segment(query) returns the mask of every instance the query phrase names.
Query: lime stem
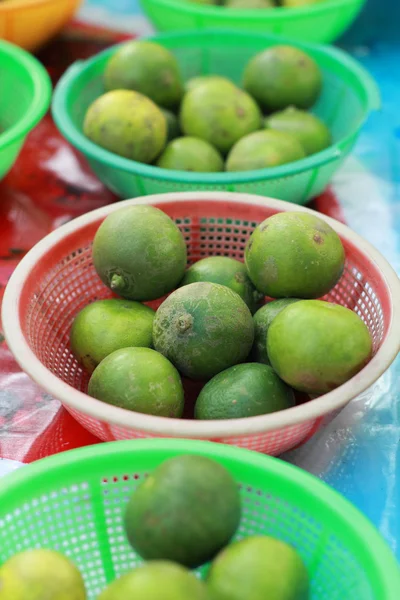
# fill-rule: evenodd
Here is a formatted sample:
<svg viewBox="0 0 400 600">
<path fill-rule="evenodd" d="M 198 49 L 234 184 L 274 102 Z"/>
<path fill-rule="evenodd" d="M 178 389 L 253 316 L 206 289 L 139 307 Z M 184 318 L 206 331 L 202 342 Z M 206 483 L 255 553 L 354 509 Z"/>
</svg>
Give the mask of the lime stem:
<svg viewBox="0 0 400 600">
<path fill-rule="evenodd" d="M 188 314 L 186 314 L 180 317 L 179 316 L 177 323 L 177 327 L 180 333 L 184 333 L 186 331 L 191 327 L 193 323 L 193 319 L 192 315 Z"/>
<path fill-rule="evenodd" d="M 120 275 L 116 274 L 114 274 L 111 279 L 110 284 L 111 289 L 115 291 L 123 290 L 125 286 L 125 282 L 124 278 Z"/>
</svg>

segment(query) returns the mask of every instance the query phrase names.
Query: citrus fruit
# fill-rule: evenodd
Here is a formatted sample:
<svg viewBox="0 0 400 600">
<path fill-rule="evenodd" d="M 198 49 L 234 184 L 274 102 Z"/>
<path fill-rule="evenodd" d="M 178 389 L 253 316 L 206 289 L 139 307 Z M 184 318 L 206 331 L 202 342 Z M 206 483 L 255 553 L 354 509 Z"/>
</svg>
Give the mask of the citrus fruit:
<svg viewBox="0 0 400 600">
<path fill-rule="evenodd" d="M 124 89 L 137 91 L 151 99 L 157 104 L 167 108 L 176 106 L 181 100 L 183 89 L 177 61 L 173 54 L 167 49 L 157 43 L 141 40 L 134 40 L 123 44 L 108 61 L 104 74 L 104 82 L 106 90 L 116 90 Z"/>
<path fill-rule="evenodd" d="M 188 92 L 197 87 L 201 85 L 210 81 L 219 82 L 223 81 L 223 84 L 230 83 L 228 84 L 235 85 L 230 80 L 222 76 L 216 75 L 201 75 L 194 77 L 190 78 L 185 84 L 185 92 Z"/>
<path fill-rule="evenodd" d="M 263 296 L 256 290 L 247 273 L 245 265 L 241 262 L 230 257 L 216 256 L 212 256 L 200 260 L 194 264 L 187 270 L 183 279 L 180 284 L 180 287 L 193 283 L 200 282 L 207 282 L 216 283 L 227 286 L 238 294 L 253 312 Z"/>
<path fill-rule="evenodd" d="M 161 109 L 162 112 L 166 120 L 167 126 L 167 142 L 169 142 L 176 138 L 180 136 L 181 133 L 179 123 L 178 117 L 171 111 L 167 109 Z"/>
<path fill-rule="evenodd" d="M 94 302 L 82 309 L 75 318 L 71 330 L 71 347 L 74 354 L 88 371 L 92 372 L 103 359 L 117 349 L 128 347 L 152 347 L 152 329 L 155 312 L 150 308 L 138 302 L 118 299 L 108 299 Z"/>
<path fill-rule="evenodd" d="M 145 559 L 158 559 L 171 560 L 191 568 L 199 566 L 210 559 L 229 542 L 238 527 L 241 513 L 240 496 L 237 484 L 227 470 L 217 462 L 199 455 L 181 455 L 165 461 L 152 472 L 135 490 L 128 503 L 125 516 L 125 527 L 128 538 L 134 549 Z"/>
<path fill-rule="evenodd" d="M 345 260 L 345 252 L 338 234 L 323 220 L 309 213 L 297 212 L 282 212 L 268 218 L 256 228 L 247 243 L 245 251 L 245 263 L 250 277 L 257 289 L 273 298 L 291 297 L 306 298 L 318 298 L 329 292 L 339 280 L 343 272 Z"/>
<path fill-rule="evenodd" d="M 90 379 L 88 389 L 89 395 L 109 404 L 136 412 L 166 417 L 177 418 L 182 416 L 184 401 L 184 393 L 180 377 L 174 366 L 163 356 L 150 348 L 122 348 L 109 355 L 97 366 Z"/>
<path fill-rule="evenodd" d="M 292 390 L 278 377 L 270 366 L 256 363 L 245 363 L 247 364 L 236 365 L 218 374 L 205 385 L 198 397 L 195 407 L 195 417 L 202 420 L 219 419 L 230 419 L 250 417 L 274 412 L 292 407 L 295 403 Z"/>
<path fill-rule="evenodd" d="M 167 127 L 165 118 L 160 109 L 148 98 L 134 91 L 122 90 L 115 90 L 102 95 L 91 104 L 86 114 L 83 127 L 84 133 L 91 141 L 105 149 L 126 158 L 145 163 L 151 163 L 160 153 L 165 145 L 167 137 Z"/>
<path fill-rule="evenodd" d="M 267 350 L 272 367 L 283 380 L 297 390 L 313 394 L 321 394 L 329 392 L 344 383 L 360 371 L 370 359 L 372 352 L 372 341 L 367 327 L 358 315 L 345 307 L 316 300 L 304 300 L 293 304 L 281 312 L 273 321 L 268 331 Z"/>
<path fill-rule="evenodd" d="M 168 561 L 152 561 L 133 570 L 111 583 L 105 591 L 101 593 L 97 600 L 194 600 L 210 600 L 205 584 L 197 579 L 195 575 L 191 573 L 181 566 Z"/>
<path fill-rule="evenodd" d="M 308 156 L 321 151 L 328 147 L 331 143 L 331 135 L 328 128 L 323 121 L 316 116 L 312 114 L 294 107 L 290 107 L 282 111 L 275 113 L 267 117 L 264 122 L 265 127 L 270 129 L 288 133 L 295 137 L 302 146 Z"/>
<path fill-rule="evenodd" d="M 153 326 L 153 343 L 155 348 L 164 355 L 185 375 L 194 379 L 206 379 L 231 366 L 245 360 L 252 346 L 254 334 L 254 328 L 251 313 L 240 296 L 227 287 L 217 284 L 205 282 L 199 282 L 182 287 L 175 291 L 163 302 L 157 311 Z"/>
<path fill-rule="evenodd" d="M 162 168 L 173 169 L 192 172 L 218 172 L 223 170 L 224 166 L 223 159 L 217 150 L 210 144 L 204 140 L 192 137 L 180 137 L 170 142 L 162 153 L 157 162 L 157 166 Z"/>
<path fill-rule="evenodd" d="M 68 558 L 53 550 L 45 549 L 33 549 L 20 552 L 4 562 L 0 568 L 0 600 L 86 600 L 85 586 L 81 575 L 78 569 Z"/>
<path fill-rule="evenodd" d="M 182 130 L 186 135 L 206 140 L 223 153 L 227 153 L 234 144 L 242 137 L 261 128 L 261 113 L 255 101 L 245 92 L 241 90 L 228 81 L 211 80 L 200 85 L 196 86 L 184 96 L 181 107 L 180 120 Z"/>
<path fill-rule="evenodd" d="M 253 317 L 255 333 L 253 346 L 251 356 L 254 361 L 265 364 L 269 364 L 269 360 L 267 352 L 267 337 L 269 328 L 274 318 L 283 310 L 292 303 L 299 301 L 299 299 L 291 298 L 285 298 L 277 300 L 271 301 L 260 308 Z"/>
<path fill-rule="evenodd" d="M 309 600 L 309 578 L 307 570 L 300 556 L 293 547 L 277 539 L 266 536 L 252 536 L 237 542 L 224 549 L 213 562 L 207 578 L 207 584 L 213 599 L 222 600 Z"/>
<path fill-rule="evenodd" d="M 243 80 L 244 89 L 267 111 L 277 111 L 292 105 L 301 108 L 308 108 L 312 106 L 319 96 L 322 86 L 322 74 L 315 60 L 303 51 L 293 46 L 285 45 L 276 45 L 267 49 L 253 57 L 246 67 Z"/>
<path fill-rule="evenodd" d="M 159 298 L 174 289 L 184 275 L 186 264 L 186 246 L 182 233 L 172 220 L 162 211 L 154 207 L 146 205 L 132 205 L 118 210 L 108 215 L 96 232 L 93 245 L 93 260 L 96 271 L 104 283 L 120 296 L 128 299 L 146 301 Z"/>
<path fill-rule="evenodd" d="M 299 160 L 305 157 L 305 153 L 301 145 L 295 137 L 285 132 L 270 130 L 253 132 L 239 140 L 233 147 L 228 156 L 226 166 L 226 170 L 232 172 L 259 169 L 277 166 Z"/>
</svg>

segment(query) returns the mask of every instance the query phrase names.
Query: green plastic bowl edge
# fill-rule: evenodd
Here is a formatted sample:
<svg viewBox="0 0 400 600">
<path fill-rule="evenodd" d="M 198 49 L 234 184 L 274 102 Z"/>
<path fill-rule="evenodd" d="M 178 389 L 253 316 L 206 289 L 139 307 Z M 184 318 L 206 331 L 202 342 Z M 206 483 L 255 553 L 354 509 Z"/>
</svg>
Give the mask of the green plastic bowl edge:
<svg viewBox="0 0 400 600">
<path fill-rule="evenodd" d="M 325 150 L 307 158 L 288 164 L 273 168 L 235 173 L 204 174 L 162 169 L 127 159 L 112 153 L 91 142 L 75 127 L 68 113 L 67 104 L 71 86 L 76 78 L 91 65 L 113 54 L 118 46 L 114 46 L 85 61 L 78 61 L 69 68 L 58 83 L 53 96 L 52 111 L 54 122 L 67 140 L 89 158 L 116 169 L 159 180 L 188 184 L 209 185 L 224 185 L 229 186 L 263 180 L 288 177 L 312 169 L 321 167 L 331 162 L 341 155 L 343 150 L 357 135 L 371 111 L 380 109 L 381 103 L 379 89 L 371 75 L 356 61 L 341 50 L 328 46 L 298 42 L 274 35 L 252 34 L 252 38 L 264 39 L 282 44 L 291 44 L 303 49 L 319 50 L 342 64 L 357 77 L 362 86 L 366 96 L 365 116 L 351 133 Z M 203 32 L 174 32 L 160 34 L 146 38 L 159 42 L 177 41 L 192 37 L 205 38 L 212 36 L 234 36 L 239 40 L 248 38 L 250 34 L 228 30 L 215 30 Z"/>
<path fill-rule="evenodd" d="M 390 549 L 374 526 L 348 501 L 322 481 L 299 468 L 279 459 L 231 446 L 202 441 L 153 439 L 142 440 L 111 442 L 68 451 L 38 461 L 8 475 L 3 478 L 0 493 L 0 513 L 15 509 L 15 498 L 23 505 L 24 500 L 21 496 L 21 486 L 28 486 L 31 492 L 34 486 L 36 496 L 46 492 L 49 480 L 58 486 L 74 483 L 73 476 L 82 479 L 82 472 L 85 467 L 89 473 L 91 463 L 101 463 L 102 469 L 113 469 L 121 454 L 162 453 L 165 459 L 180 454 L 192 453 L 210 457 L 225 463 L 241 462 L 245 473 L 246 465 L 259 469 L 265 469 L 268 474 L 276 480 L 281 479 L 283 487 L 295 488 L 297 501 L 306 505 L 309 512 L 320 516 L 322 503 L 325 522 L 332 518 L 341 520 L 345 526 L 341 532 L 348 549 L 368 568 L 369 575 L 378 594 L 374 600 L 398 600 L 398 591 L 400 587 L 400 571 L 396 560 Z M 59 468 L 68 467 L 70 471 L 60 480 Z M 352 531 L 352 536 L 345 533 Z"/>
<path fill-rule="evenodd" d="M 268 12 L 268 15 L 262 15 L 262 19 L 266 21 L 270 21 L 291 19 L 297 16 L 304 16 L 304 11 L 307 10 L 308 15 L 312 16 L 330 12 L 334 9 L 338 10 L 347 5 L 363 5 L 367 0 L 331 0 L 324 2 L 310 5 L 306 7 L 291 8 L 289 9 L 282 6 L 277 6 Z M 175 9 L 182 13 L 197 16 L 223 16 L 224 7 L 220 6 L 206 5 L 189 1 L 177 0 L 152 0 L 152 3 Z M 229 16 L 230 20 L 237 20 L 239 23 L 243 18 L 254 17 L 254 10 L 244 9 L 235 9 L 235 11 L 230 11 Z M 143 6 L 147 1 L 139 0 Z"/>
<path fill-rule="evenodd" d="M 33 83 L 34 93 L 29 109 L 21 120 L 4 132 L 0 134 L 0 149 L 3 149 L 19 139 L 25 137 L 41 119 L 47 111 L 50 105 L 52 92 L 52 87 L 51 80 L 46 70 L 36 58 L 24 50 L 3 40 L 0 40 L 0 54 L 5 54 L 17 60 L 29 75 Z"/>
</svg>

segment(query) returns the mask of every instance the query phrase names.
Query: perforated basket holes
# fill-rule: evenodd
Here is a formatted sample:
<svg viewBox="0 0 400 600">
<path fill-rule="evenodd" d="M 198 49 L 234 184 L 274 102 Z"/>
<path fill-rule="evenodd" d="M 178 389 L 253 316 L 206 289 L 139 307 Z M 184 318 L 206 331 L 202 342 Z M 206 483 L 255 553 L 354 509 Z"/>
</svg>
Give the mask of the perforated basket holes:
<svg viewBox="0 0 400 600">
<path fill-rule="evenodd" d="M 200 257 L 215 256 L 219 255 L 226 256 L 243 261 L 244 252 L 246 243 L 252 232 L 258 223 L 246 221 L 238 219 L 206 218 L 200 218 Z M 198 258 L 198 255 L 188 257 L 190 261 Z"/>
<path fill-rule="evenodd" d="M 87 589 L 91 592 L 92 599 L 103 589 L 106 583 L 103 558 L 102 554 L 108 547 L 108 540 L 100 537 L 97 527 L 96 506 L 96 498 L 87 482 L 66 487 L 62 487 L 22 503 L 20 506 L 0 520 L 0 529 L 2 533 L 2 540 L 0 548 L 0 555 L 3 561 L 16 553 L 25 549 L 44 548 L 54 549 L 68 556 L 77 566 L 83 575 Z"/>
<path fill-rule="evenodd" d="M 79 310 L 94 300 L 110 297 L 111 293 L 100 280 L 93 267 L 90 244 L 82 248 L 72 249 L 71 253 L 47 272 L 39 282 L 36 292 L 31 298 L 27 313 L 25 329 L 30 346 L 44 365 L 65 382 L 85 392 L 89 375 L 84 372 L 70 351 L 69 342 L 69 334 L 73 319 Z M 230 256 L 242 261 L 246 242 L 258 222 L 241 218 L 225 218 L 206 216 L 196 220 L 185 214 L 183 209 L 181 217 L 175 219 L 183 233 L 188 247 L 188 258 L 189 264 L 203 257 L 214 255 Z M 375 353 L 382 341 L 384 332 L 384 317 L 379 296 L 377 292 L 349 256 L 343 276 L 335 288 L 325 299 L 344 305 L 356 311 L 366 323 L 373 339 L 373 348 Z"/>
<path fill-rule="evenodd" d="M 363 112 L 363 107 L 357 95 L 350 89 L 345 81 L 333 73 L 323 70 L 324 84 L 321 95 L 313 111 L 326 123 L 330 130 L 334 141 L 339 141 L 345 137 L 358 126 L 360 120 L 360 116 Z"/>
<path fill-rule="evenodd" d="M 344 306 L 351 309 L 358 314 L 367 326 L 371 335 L 373 343 L 373 352 L 376 353 L 382 341 L 384 333 L 384 316 L 382 306 L 379 298 L 377 294 L 370 284 L 366 281 L 362 273 L 348 260 L 342 277 L 335 287 L 324 299 Z"/>
<path fill-rule="evenodd" d="M 361 600 L 374 600 L 374 595 L 367 579 L 365 571 L 354 557 L 333 533 L 325 529 L 323 524 L 318 521 L 318 515 L 313 516 L 301 510 L 297 506 L 269 493 L 264 490 L 256 489 L 244 483 L 241 487 L 243 514 L 239 530 L 235 539 L 240 539 L 253 535 L 269 535 L 292 545 L 299 552 L 308 568 L 311 578 L 311 591 L 310 600 L 335 600 L 352 598 Z"/>
<path fill-rule="evenodd" d="M 115 573 L 115 577 L 119 577 L 127 571 L 139 565 L 144 561 L 134 552 L 127 539 L 124 528 L 124 514 L 127 503 L 134 490 L 147 475 L 147 473 L 138 471 L 132 474 L 116 475 L 111 474 L 102 478 L 101 483 L 102 504 L 108 537 L 112 564 Z"/>
</svg>

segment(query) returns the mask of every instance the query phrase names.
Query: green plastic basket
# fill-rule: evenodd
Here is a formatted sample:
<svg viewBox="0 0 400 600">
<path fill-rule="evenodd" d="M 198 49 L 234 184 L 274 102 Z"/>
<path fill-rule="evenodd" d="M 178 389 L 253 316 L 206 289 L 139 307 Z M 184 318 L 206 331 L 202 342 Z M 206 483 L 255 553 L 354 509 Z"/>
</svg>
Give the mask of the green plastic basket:
<svg viewBox="0 0 400 600">
<path fill-rule="evenodd" d="M 308 567 L 312 581 L 310 600 L 399 600 L 400 573 L 394 557 L 374 527 L 348 502 L 316 478 L 289 464 L 245 450 L 207 442 L 173 440 L 146 440 L 108 443 L 71 451 L 42 460 L 3 478 L 0 493 L 0 529 L 2 533 L 0 548 L 0 562 L 23 549 L 41 547 L 59 550 L 73 559 L 82 571 L 91 600 L 112 580 L 141 562 L 129 546 L 123 530 L 124 507 L 131 492 L 147 473 L 169 457 L 190 453 L 214 458 L 230 471 L 240 486 L 243 505 L 243 516 L 237 538 L 255 534 L 268 534 L 290 543 L 297 548 Z"/>
<path fill-rule="evenodd" d="M 88 106 L 104 92 L 102 77 L 107 62 L 116 49 L 112 48 L 87 61 L 75 63 L 61 79 L 56 89 L 53 102 L 53 116 L 58 127 L 64 136 L 87 157 L 95 173 L 110 189 L 123 198 L 168 192 L 209 190 L 241 192 L 272 197 L 300 204 L 304 204 L 323 191 L 332 176 L 351 150 L 370 111 L 379 107 L 379 94 L 375 83 L 366 71 L 355 61 L 342 51 L 327 47 L 295 43 L 298 47 L 303 48 L 315 58 L 323 71 L 324 81 L 323 92 L 314 110 L 329 125 L 333 133 L 334 143 L 327 149 L 300 161 L 274 168 L 235 173 L 202 174 L 162 169 L 154 166 L 142 164 L 113 154 L 89 141 L 82 132 L 82 123 Z M 252 35 L 226 32 L 196 32 L 159 35 L 151 38 L 171 50 L 178 59 L 184 78 L 187 79 L 199 74 L 215 73 L 227 76 L 239 84 L 245 64 L 257 52 L 275 44 L 289 42 L 274 36 Z"/>
<path fill-rule="evenodd" d="M 213 28 L 233 28 L 245 31 L 268 33 L 283 35 L 291 38 L 310 42 L 329 43 L 337 39 L 351 24 L 359 14 L 366 0 L 325 0 L 320 3 L 303 8 L 291 9 L 280 7 L 265 11 L 255 10 L 230 10 L 220 6 L 211 6 L 194 3 L 187 0 L 140 0 L 144 10 L 156 29 L 160 31 L 174 31 L 186 29 L 202 30 Z"/>
<path fill-rule="evenodd" d="M 38 123 L 49 107 L 51 96 L 51 84 L 49 76 L 43 66 L 32 56 L 23 50 L 4 41 L 0 41 L 0 137 L 0 179 L 7 173 L 14 163 L 29 131 Z"/>
</svg>

